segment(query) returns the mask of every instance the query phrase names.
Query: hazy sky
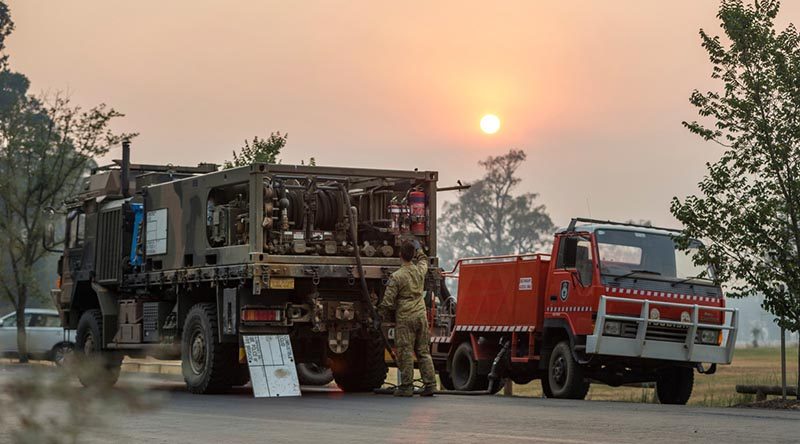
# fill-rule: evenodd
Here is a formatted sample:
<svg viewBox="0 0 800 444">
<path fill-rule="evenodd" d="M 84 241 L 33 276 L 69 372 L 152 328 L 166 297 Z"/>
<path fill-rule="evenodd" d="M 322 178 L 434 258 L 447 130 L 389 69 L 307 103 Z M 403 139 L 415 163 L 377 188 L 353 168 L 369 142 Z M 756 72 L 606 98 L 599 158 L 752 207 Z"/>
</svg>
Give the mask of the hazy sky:
<svg viewBox="0 0 800 444">
<path fill-rule="evenodd" d="M 323 165 L 439 170 L 442 186 L 479 178 L 478 160 L 518 147 L 530 156 L 521 170 L 523 191 L 537 191 L 557 225 L 564 225 L 575 215 L 617 219 L 649 219 L 660 225 L 676 225 L 668 210 L 671 196 L 692 193 L 708 162 L 721 152 L 682 128 L 681 121 L 697 115 L 687 100 L 692 89 L 710 87 L 710 67 L 696 33 L 701 26 L 717 34 L 716 1 L 678 0 L 448 2 L 216 1 L 10 0 L 16 28 L 8 43 L 13 68 L 30 77 L 34 91 L 68 90 L 74 102 L 87 107 L 104 102 L 127 114 L 116 129 L 142 133 L 133 143 L 133 162 L 187 164 L 224 161 L 246 138 L 279 130 L 290 134 L 283 163 L 297 163 L 312 156 Z M 490 111 L 502 119 L 501 131 L 491 136 L 480 133 L 479 118 Z M 784 2 L 781 23 L 800 21 L 800 4 Z M 105 160 L 120 157 L 116 149 Z"/>
</svg>

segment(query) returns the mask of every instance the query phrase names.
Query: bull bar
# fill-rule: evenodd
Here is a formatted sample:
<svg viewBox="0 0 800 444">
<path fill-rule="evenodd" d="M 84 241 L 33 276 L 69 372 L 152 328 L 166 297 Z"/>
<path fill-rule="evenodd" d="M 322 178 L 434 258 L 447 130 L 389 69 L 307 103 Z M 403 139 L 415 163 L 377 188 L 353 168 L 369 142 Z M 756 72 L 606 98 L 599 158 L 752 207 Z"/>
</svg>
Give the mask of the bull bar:
<svg viewBox="0 0 800 444">
<path fill-rule="evenodd" d="M 594 354 L 635 357 L 699 363 L 708 363 L 729 364 L 732 360 L 739 320 L 738 309 L 722 307 L 712 307 L 695 304 L 688 304 L 606 296 L 601 296 L 594 333 L 587 337 L 586 352 Z M 688 328 L 684 342 L 672 342 L 660 340 L 646 339 L 649 325 L 654 324 Z M 651 306 L 663 306 L 681 308 L 691 312 L 691 320 L 686 322 L 656 319 L 650 319 L 649 314 Z M 635 322 L 638 326 L 635 338 L 629 338 L 605 335 L 604 331 L 606 320 Z M 697 329 L 728 331 L 727 339 L 724 344 L 712 345 L 696 343 Z M 636 304 L 642 305 L 640 317 L 612 314 L 608 314 L 606 306 L 608 301 Z M 699 323 L 699 310 L 723 312 L 723 323 L 718 325 Z"/>
</svg>

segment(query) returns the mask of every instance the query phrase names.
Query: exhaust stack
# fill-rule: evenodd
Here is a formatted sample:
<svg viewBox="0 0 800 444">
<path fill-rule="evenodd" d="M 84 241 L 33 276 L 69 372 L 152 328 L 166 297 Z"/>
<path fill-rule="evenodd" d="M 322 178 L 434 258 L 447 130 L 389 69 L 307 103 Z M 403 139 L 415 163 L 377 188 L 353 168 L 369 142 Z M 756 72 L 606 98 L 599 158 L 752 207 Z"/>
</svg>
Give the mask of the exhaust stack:
<svg viewBox="0 0 800 444">
<path fill-rule="evenodd" d="M 122 154 L 121 177 L 121 192 L 123 197 L 126 198 L 130 197 L 129 185 L 130 165 L 130 141 L 126 139 L 122 143 Z"/>
</svg>

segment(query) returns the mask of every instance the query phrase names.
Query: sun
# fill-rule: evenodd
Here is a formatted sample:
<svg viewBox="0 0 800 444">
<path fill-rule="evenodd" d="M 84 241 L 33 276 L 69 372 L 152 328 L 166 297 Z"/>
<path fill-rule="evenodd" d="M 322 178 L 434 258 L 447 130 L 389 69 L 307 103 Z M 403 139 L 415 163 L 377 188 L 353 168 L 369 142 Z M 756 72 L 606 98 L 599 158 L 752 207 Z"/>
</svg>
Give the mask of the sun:
<svg viewBox="0 0 800 444">
<path fill-rule="evenodd" d="M 500 128 L 500 118 L 493 114 L 487 114 L 482 117 L 480 121 L 480 127 L 483 132 L 487 134 L 493 134 L 497 132 Z"/>
</svg>

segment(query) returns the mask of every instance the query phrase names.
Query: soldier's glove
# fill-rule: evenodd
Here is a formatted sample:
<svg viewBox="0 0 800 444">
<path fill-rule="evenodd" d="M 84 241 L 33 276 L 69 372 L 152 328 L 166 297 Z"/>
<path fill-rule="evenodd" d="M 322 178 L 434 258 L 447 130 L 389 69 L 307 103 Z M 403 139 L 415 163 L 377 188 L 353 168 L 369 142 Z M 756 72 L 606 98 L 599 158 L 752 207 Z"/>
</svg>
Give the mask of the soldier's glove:
<svg viewBox="0 0 800 444">
<path fill-rule="evenodd" d="M 411 242 L 415 249 L 415 251 L 421 249 L 421 245 L 418 239 L 413 239 L 412 242 Z"/>
</svg>

